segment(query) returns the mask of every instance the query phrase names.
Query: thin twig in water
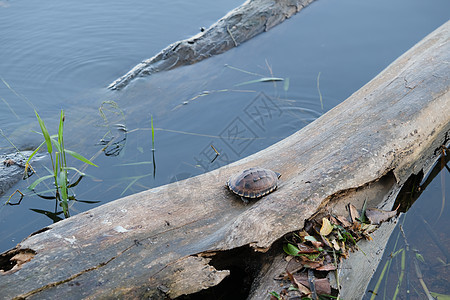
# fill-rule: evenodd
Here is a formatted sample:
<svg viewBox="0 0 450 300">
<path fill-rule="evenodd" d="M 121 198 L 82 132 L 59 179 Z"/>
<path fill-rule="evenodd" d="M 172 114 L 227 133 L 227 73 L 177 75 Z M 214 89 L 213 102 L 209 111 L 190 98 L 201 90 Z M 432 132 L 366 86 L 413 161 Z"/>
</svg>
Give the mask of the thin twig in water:
<svg viewBox="0 0 450 300">
<path fill-rule="evenodd" d="M 256 76 L 264 77 L 265 76 L 257 73 L 247 71 L 230 65 L 226 64 L 225 63 L 225 67 L 238 71 L 244 73 Z"/>
<path fill-rule="evenodd" d="M 19 117 L 11 107 L 9 104 L 4 98 L 0 97 L 0 98 L 5 104 L 14 115 L 17 119 L 21 119 Z"/>
<path fill-rule="evenodd" d="M 321 93 L 319 84 L 321 72 L 319 72 L 317 78 L 317 87 L 319 95 L 319 98 L 321 106 L 322 112 L 324 108 L 323 106 L 323 102 L 322 95 Z"/>
<path fill-rule="evenodd" d="M 24 96 L 16 92 L 4 79 L 0 77 L 0 80 L 5 84 L 8 89 L 12 92 L 19 98 L 26 102 L 29 106 L 35 110 L 36 110 L 36 107 Z"/>
<path fill-rule="evenodd" d="M 221 155 L 220 154 L 215 148 L 213 145 L 210 145 L 213 150 L 214 150 L 217 155 Z"/>
</svg>

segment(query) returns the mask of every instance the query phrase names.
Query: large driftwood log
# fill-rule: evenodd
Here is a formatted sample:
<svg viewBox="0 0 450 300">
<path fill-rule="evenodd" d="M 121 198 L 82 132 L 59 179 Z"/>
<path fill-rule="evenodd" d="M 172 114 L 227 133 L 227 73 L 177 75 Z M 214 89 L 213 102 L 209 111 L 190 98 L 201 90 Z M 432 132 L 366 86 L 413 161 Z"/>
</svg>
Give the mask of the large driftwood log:
<svg viewBox="0 0 450 300">
<path fill-rule="evenodd" d="M 228 50 L 235 47 L 261 33 L 270 29 L 296 13 L 315 0 L 247 0 L 245 3 L 231 11 L 206 30 L 194 36 L 184 40 L 178 41 L 168 46 L 152 57 L 140 63 L 127 73 L 110 84 L 107 88 L 114 89 L 120 89 L 124 87 L 134 78 L 172 69 L 180 66 L 193 64 L 211 56 L 223 53 Z"/>
<path fill-rule="evenodd" d="M 305 220 L 330 204 L 335 197 L 384 181 L 401 186 L 410 175 L 418 172 L 437 157 L 439 145 L 450 142 L 450 102 L 448 70 L 450 22 L 447 22 L 398 59 L 379 75 L 342 103 L 306 127 L 275 145 L 230 165 L 193 178 L 149 190 L 114 201 L 50 226 L 22 241 L 16 248 L 0 255 L 0 289 L 2 298 L 52 299 L 62 294 L 67 299 L 114 297 L 119 298 L 173 298 L 215 285 L 230 273 L 225 269 L 218 270 L 208 263 L 209 259 L 233 249 L 243 249 L 248 246 L 260 252 L 268 250 L 273 243 L 288 233 L 302 228 Z M 276 191 L 246 206 L 225 188 L 225 182 L 231 174 L 251 166 L 263 166 L 283 173 L 281 183 Z"/>
</svg>

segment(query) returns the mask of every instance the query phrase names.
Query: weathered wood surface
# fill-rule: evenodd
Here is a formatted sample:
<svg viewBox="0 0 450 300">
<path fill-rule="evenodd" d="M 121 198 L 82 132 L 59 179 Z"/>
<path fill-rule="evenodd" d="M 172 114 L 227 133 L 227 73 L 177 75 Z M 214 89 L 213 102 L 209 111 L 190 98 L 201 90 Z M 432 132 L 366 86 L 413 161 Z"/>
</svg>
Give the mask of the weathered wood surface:
<svg viewBox="0 0 450 300">
<path fill-rule="evenodd" d="M 120 89 L 124 87 L 134 78 L 172 69 L 180 66 L 193 64 L 214 55 L 220 54 L 244 42 L 261 33 L 270 29 L 296 13 L 315 0 L 247 0 L 245 3 L 231 11 L 203 32 L 184 40 L 178 41 L 168 46 L 153 57 L 143 61 L 137 65 L 127 73 L 110 84 L 108 88 L 113 89 Z"/>
<path fill-rule="evenodd" d="M 117 298 L 144 298 L 159 299 L 165 296 L 173 298 L 186 293 L 191 293 L 216 284 L 228 274 L 227 270 L 217 270 L 208 264 L 207 254 L 248 245 L 259 251 L 267 250 L 274 242 L 285 234 L 302 228 L 305 220 L 330 203 L 333 196 L 375 183 L 389 174 L 399 186 L 413 173 L 417 173 L 426 163 L 434 160 L 441 144 L 450 142 L 450 103 L 448 67 L 450 52 L 449 42 L 450 22 L 447 22 L 397 60 L 370 82 L 339 105 L 306 127 L 289 137 L 266 149 L 223 168 L 183 181 L 156 188 L 117 200 L 55 224 L 23 241 L 14 249 L 0 257 L 0 266 L 4 268 L 14 255 L 20 254 L 31 259 L 0 275 L 1 298 L 51 299 L 63 295 L 68 299 L 112 297 Z M 251 166 L 261 166 L 283 173 L 278 190 L 247 206 L 225 188 L 225 182 L 231 174 Z M 17 256 L 16 260 L 27 261 Z"/>
<path fill-rule="evenodd" d="M 7 192 L 11 187 L 23 177 L 25 169 L 25 165 L 27 160 L 33 151 L 21 151 L 19 154 L 19 152 L 1 155 L 0 156 L 0 196 Z M 44 157 L 38 154 L 33 158 L 31 162 L 36 162 Z"/>
</svg>

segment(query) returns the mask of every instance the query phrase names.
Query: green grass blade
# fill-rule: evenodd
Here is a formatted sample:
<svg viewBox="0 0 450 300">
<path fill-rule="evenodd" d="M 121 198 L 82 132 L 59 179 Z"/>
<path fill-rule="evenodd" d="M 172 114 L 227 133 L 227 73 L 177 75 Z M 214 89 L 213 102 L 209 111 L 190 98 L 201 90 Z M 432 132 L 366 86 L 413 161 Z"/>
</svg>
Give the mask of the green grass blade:
<svg viewBox="0 0 450 300">
<path fill-rule="evenodd" d="M 153 121 L 153 117 L 151 114 L 151 123 L 152 139 L 152 151 L 156 150 L 155 149 L 155 145 L 154 140 L 155 142 L 154 135 L 154 130 Z"/>
<path fill-rule="evenodd" d="M 9 109 L 15 116 L 19 121 L 20 118 L 19 117 L 11 107 L 9 104 L 4 98 L 0 97 L 0 98 L 5 104 Z"/>
<path fill-rule="evenodd" d="M 122 196 L 127 190 L 139 180 L 146 177 L 153 175 L 151 174 L 147 174 L 145 175 L 135 176 L 127 178 L 124 179 L 132 179 L 130 183 L 127 186 L 122 192 L 120 195 Z"/>
<path fill-rule="evenodd" d="M 283 88 L 285 92 L 287 92 L 289 88 L 290 83 L 290 79 L 291 78 L 287 77 L 284 82 L 284 84 Z"/>
<path fill-rule="evenodd" d="M 27 164 L 29 165 L 30 160 L 32 159 L 42 146 L 45 142 L 45 141 L 41 143 L 32 153 L 27 160 L 26 163 Z"/>
<path fill-rule="evenodd" d="M 67 173 L 64 171 L 63 171 L 59 173 L 59 183 L 62 198 L 63 202 L 67 202 L 68 195 L 67 190 Z"/>
<path fill-rule="evenodd" d="M 52 143 L 56 148 L 59 153 L 62 153 L 62 150 L 59 144 L 55 139 L 51 138 L 50 139 Z"/>
<path fill-rule="evenodd" d="M 401 286 L 403 282 L 403 278 L 405 273 L 405 267 L 406 255 L 406 251 L 403 251 L 401 257 L 401 268 L 400 273 L 395 291 L 393 296 L 392 299 L 395 300 L 400 291 Z"/>
<path fill-rule="evenodd" d="M 63 137 L 63 125 L 64 113 L 62 109 L 61 112 L 59 125 L 58 132 L 58 139 L 59 143 L 62 143 Z"/>
<path fill-rule="evenodd" d="M 434 297 L 439 300 L 450 300 L 450 296 L 449 294 L 445 295 L 446 294 L 441 294 L 434 292 L 430 292 L 430 294 Z"/>
<path fill-rule="evenodd" d="M 321 103 L 321 107 L 322 111 L 324 109 L 323 104 L 323 99 L 320 89 L 320 84 L 319 86 L 321 72 L 319 72 L 317 78 L 317 88 L 319 95 L 320 105 Z"/>
<path fill-rule="evenodd" d="M 372 294 L 370 300 L 375 300 L 377 294 L 383 279 L 385 275 L 386 271 L 388 268 L 391 262 L 391 259 L 390 259 L 386 261 L 381 273 L 378 279 Z"/>
<path fill-rule="evenodd" d="M 13 93 L 20 99 L 21 99 L 25 102 L 32 108 L 35 110 L 36 109 L 34 105 L 24 96 L 20 94 L 16 91 L 1 77 L 0 78 L 0 79 L 9 90 Z"/>
<path fill-rule="evenodd" d="M 59 167 L 60 152 L 55 152 L 55 162 L 54 173 L 57 174 L 59 173 L 61 169 Z"/>
<path fill-rule="evenodd" d="M 47 179 L 55 177 L 52 175 L 47 175 L 42 177 L 41 177 L 35 181 L 29 186 L 27 188 L 30 190 L 34 190 L 34 189 L 38 184 Z"/>
<path fill-rule="evenodd" d="M 48 168 L 48 167 L 44 165 L 43 168 L 44 166 L 45 170 L 53 176 L 54 176 L 54 175 L 53 171 Z"/>
<path fill-rule="evenodd" d="M 49 154 L 51 154 L 53 149 L 52 148 L 52 144 L 49 133 L 48 132 L 43 121 L 40 117 L 36 110 L 35 109 L 35 113 L 37 118 L 43 135 L 47 146 L 47 150 Z"/>
<path fill-rule="evenodd" d="M 66 149 L 64 149 L 64 152 L 83 162 L 90 165 L 97 167 L 99 167 L 96 164 L 92 163 L 92 162 L 81 155 L 73 151 Z"/>
<path fill-rule="evenodd" d="M 83 176 L 87 175 L 83 172 L 82 172 L 76 168 L 74 167 L 64 167 L 63 170 L 72 170 L 78 173 L 82 176 Z"/>
<path fill-rule="evenodd" d="M 279 300 L 280 300 L 282 299 L 280 295 L 276 292 L 274 291 L 272 291 L 267 293 L 270 293 L 268 294 L 274 297 Z"/>
<path fill-rule="evenodd" d="M 226 64 L 225 67 L 244 73 L 256 76 L 263 76 L 263 75 L 256 73 L 245 70 Z"/>
<path fill-rule="evenodd" d="M 127 186 L 122 192 L 120 195 L 121 196 L 133 185 L 140 179 L 142 178 L 140 177 L 136 177 L 138 178 L 134 178 Z"/>
<path fill-rule="evenodd" d="M 235 85 L 237 88 L 237 86 L 241 86 L 251 84 L 253 83 L 266 82 L 282 81 L 284 80 L 283 78 L 271 77 L 264 77 L 262 78 L 261 78 L 254 80 L 243 82 Z"/>
<path fill-rule="evenodd" d="M 60 120 L 58 132 L 58 142 L 60 146 L 61 149 L 64 149 L 64 145 L 63 130 L 65 115 L 63 110 L 61 110 Z M 62 166 L 66 166 L 66 159 L 65 152 L 63 151 L 61 151 L 62 155 L 61 160 L 62 158 L 61 164 L 62 162 Z"/>
</svg>

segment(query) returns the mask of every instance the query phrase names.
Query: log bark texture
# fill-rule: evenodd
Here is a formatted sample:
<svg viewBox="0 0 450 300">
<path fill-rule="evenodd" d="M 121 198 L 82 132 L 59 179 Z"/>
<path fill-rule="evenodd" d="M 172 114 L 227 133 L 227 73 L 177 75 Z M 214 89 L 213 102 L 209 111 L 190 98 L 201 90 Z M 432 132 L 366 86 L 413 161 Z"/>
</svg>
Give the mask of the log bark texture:
<svg viewBox="0 0 450 300">
<path fill-rule="evenodd" d="M 22 151 L 20 152 L 12 153 L 8 154 L 0 155 L 0 196 L 7 192 L 10 188 L 24 176 L 25 168 L 26 163 L 29 157 L 32 153 L 32 151 Z M 37 153 L 32 159 L 30 163 L 35 162 L 44 158 L 45 157 Z"/>
<path fill-rule="evenodd" d="M 302 228 L 305 220 L 328 205 L 333 197 L 378 182 L 388 174 L 396 184 L 402 185 L 411 174 L 418 173 L 423 167 L 436 159 L 440 145 L 448 143 L 450 138 L 449 43 L 450 22 L 447 22 L 399 58 L 376 77 L 342 103 L 293 135 L 262 151 L 227 166 L 199 176 L 146 191 L 117 200 L 57 223 L 25 239 L 14 249 L 0 255 L 1 274 L 0 279 L 1 299 L 49 299 L 64 295 L 66 299 L 95 298 L 160 299 L 164 297 L 174 298 L 183 294 L 192 293 L 217 284 L 228 275 L 228 270 L 218 270 L 207 263 L 215 253 L 249 245 L 256 251 L 266 251 L 276 241 L 288 233 Z M 259 200 L 246 205 L 225 188 L 225 184 L 230 175 L 252 166 L 261 166 L 282 173 L 279 189 Z"/>
<path fill-rule="evenodd" d="M 124 87 L 132 80 L 137 77 L 150 75 L 154 73 L 173 69 L 180 66 L 193 64 L 209 57 L 223 53 L 228 50 L 237 46 L 259 34 L 270 29 L 295 14 L 315 0 L 247 0 L 245 3 L 231 11 L 211 26 L 206 30 L 190 38 L 176 42 L 168 46 L 152 57 L 140 63 L 127 73 L 110 84 L 107 88 L 114 89 L 120 89 Z"/>
</svg>

